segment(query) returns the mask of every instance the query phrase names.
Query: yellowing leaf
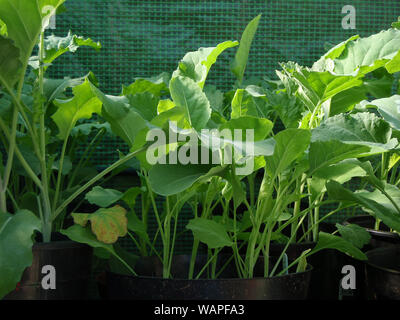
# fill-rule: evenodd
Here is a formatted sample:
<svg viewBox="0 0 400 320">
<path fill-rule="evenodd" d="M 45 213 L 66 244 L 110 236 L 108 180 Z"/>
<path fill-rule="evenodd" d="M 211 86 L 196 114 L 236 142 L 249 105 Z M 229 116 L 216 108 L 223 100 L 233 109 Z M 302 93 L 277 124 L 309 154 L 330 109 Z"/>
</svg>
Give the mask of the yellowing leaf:
<svg viewBox="0 0 400 320">
<path fill-rule="evenodd" d="M 92 214 L 72 214 L 75 223 L 80 225 L 84 227 L 87 223 L 87 221 L 91 221 L 91 227 L 92 231 L 96 236 L 98 240 L 104 243 L 109 244 L 115 243 L 118 239 L 118 237 L 124 237 L 127 233 L 127 227 L 128 221 L 126 215 L 127 211 L 122 207 L 117 205 L 111 208 L 102 208 L 98 210 Z"/>
</svg>

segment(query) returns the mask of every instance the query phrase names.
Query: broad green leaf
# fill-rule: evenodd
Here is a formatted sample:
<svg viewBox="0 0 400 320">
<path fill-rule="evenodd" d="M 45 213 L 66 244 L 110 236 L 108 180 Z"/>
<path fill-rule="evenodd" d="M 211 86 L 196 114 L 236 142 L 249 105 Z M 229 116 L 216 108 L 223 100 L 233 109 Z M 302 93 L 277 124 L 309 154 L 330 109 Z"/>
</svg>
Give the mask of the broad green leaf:
<svg viewBox="0 0 400 320">
<path fill-rule="evenodd" d="M 157 109 L 159 102 L 159 98 L 149 92 L 142 93 L 138 93 L 133 95 L 127 95 L 128 100 L 131 107 L 142 116 L 143 119 L 150 121 L 157 116 Z"/>
<path fill-rule="evenodd" d="M 249 94 L 248 95 L 244 89 L 237 89 L 231 103 L 232 109 L 231 117 L 232 119 L 239 118 L 243 116 L 257 116 L 257 111 L 253 102 L 252 98 Z"/>
<path fill-rule="evenodd" d="M 101 248 L 107 251 L 107 252 L 114 253 L 113 245 L 104 243 L 96 239 L 95 235 L 94 235 L 88 227 L 83 227 L 77 224 L 75 224 L 67 229 L 61 230 L 60 233 L 67 236 L 73 241 L 86 244 L 94 248 Z"/>
<path fill-rule="evenodd" d="M 385 120 L 396 130 L 400 130 L 400 95 L 394 95 L 388 98 L 377 99 L 367 103 L 368 105 L 372 105 L 377 107 L 378 111 Z"/>
<path fill-rule="evenodd" d="M 180 76 L 187 77 L 191 79 L 200 86 L 201 90 L 203 88 L 208 74 L 212 66 L 216 61 L 218 57 L 221 53 L 227 49 L 234 47 L 238 45 L 238 41 L 227 41 L 218 45 L 217 47 L 201 48 L 197 51 L 187 53 L 179 63 L 179 68 L 172 74 L 172 79 Z"/>
<path fill-rule="evenodd" d="M 47 65 L 51 64 L 53 61 L 65 53 L 69 52 L 74 53 L 82 46 L 86 46 L 91 47 L 97 51 L 101 49 L 101 45 L 99 42 L 95 42 L 91 39 L 75 35 L 73 35 L 70 30 L 66 37 L 60 37 L 53 35 L 49 36 L 44 39 L 44 58 L 43 62 Z M 39 57 L 35 56 L 30 58 L 29 63 L 34 69 L 39 69 Z"/>
<path fill-rule="evenodd" d="M 344 143 L 351 144 L 364 145 L 369 147 L 372 149 L 367 154 L 372 154 L 381 153 L 396 147 L 398 143 L 396 139 L 391 139 L 392 131 L 389 125 L 386 121 L 372 113 L 357 113 L 355 114 L 341 114 L 327 119 L 318 127 L 312 130 L 312 141 L 327 141 L 334 139 L 339 140 Z"/>
<path fill-rule="evenodd" d="M 143 129 L 147 127 L 145 119 L 142 118 L 140 114 L 133 109 L 129 107 L 129 102 L 126 97 L 105 95 L 98 89 L 90 83 L 93 93 L 100 99 L 103 104 L 101 114 L 105 120 L 109 122 L 112 130 L 115 134 L 124 140 L 131 147 L 134 145 L 135 139 L 139 132 Z"/>
<path fill-rule="evenodd" d="M 317 244 L 308 255 L 314 254 L 319 251 L 326 249 L 335 249 L 347 254 L 356 259 L 361 260 L 368 260 L 365 254 L 351 243 L 343 238 L 330 234 L 324 232 L 320 232 L 318 238 Z"/>
<path fill-rule="evenodd" d="M 351 144 L 347 144 L 337 140 L 330 140 L 326 141 L 318 141 L 310 143 L 309 156 L 310 170 L 310 174 L 317 174 L 322 169 L 332 165 L 338 163 L 343 160 L 353 158 L 357 158 L 367 153 L 370 149 L 369 147 L 361 145 Z"/>
<path fill-rule="evenodd" d="M 292 76 L 296 81 L 299 86 L 298 95 L 304 104 L 310 111 L 314 111 L 314 109 L 343 91 L 346 91 L 354 87 L 362 85 L 363 82 L 356 77 L 351 75 L 336 75 L 328 71 L 322 72 L 318 72 L 298 67 L 292 72 Z"/>
<path fill-rule="evenodd" d="M 108 207 L 118 201 L 122 198 L 124 194 L 121 192 L 117 190 L 111 189 L 105 189 L 100 186 L 96 186 L 89 192 L 85 195 L 85 199 L 88 200 L 89 203 L 94 204 L 100 207 L 104 208 Z"/>
<path fill-rule="evenodd" d="M 16 46 L 20 51 L 20 59 L 23 65 L 26 65 L 34 47 L 37 43 L 40 33 L 47 23 L 52 15 L 56 13 L 57 8 L 64 3 L 64 0 L 0 0 L 0 19 L 7 25 L 8 37 L 13 40 Z M 48 10 L 51 6 L 52 10 Z"/>
<path fill-rule="evenodd" d="M 400 65 L 396 64 L 392 60 L 396 57 L 400 50 L 400 30 L 394 29 L 390 29 L 365 38 L 360 38 L 347 44 L 345 49 L 340 56 L 334 60 L 334 67 L 333 71 L 337 74 L 351 74 L 355 72 L 359 75 L 363 75 L 373 71 L 381 67 L 385 67 L 391 74 L 400 70 Z"/>
<path fill-rule="evenodd" d="M 357 35 L 355 35 L 337 45 L 332 48 L 325 54 L 316 62 L 314 64 L 312 68 L 312 70 L 317 71 L 332 71 L 334 66 L 333 61 L 335 59 L 341 56 L 341 55 L 346 48 L 346 47 L 350 41 L 351 42 L 356 40 L 360 37 Z"/>
<path fill-rule="evenodd" d="M 72 78 L 56 79 L 44 79 L 43 88 L 44 86 L 44 94 L 47 99 L 47 103 L 49 104 L 51 102 L 55 99 L 60 98 L 60 96 L 64 93 L 67 88 L 72 88 L 83 84 L 88 76 L 89 77 L 91 76 L 89 75 L 86 76 L 81 78 L 76 78 L 70 79 Z"/>
<path fill-rule="evenodd" d="M 353 87 L 345 91 L 343 91 L 335 95 L 331 100 L 329 107 L 329 112 L 326 113 L 326 116 L 332 117 L 333 116 L 350 111 L 354 108 L 356 104 L 366 99 L 367 97 L 367 91 L 366 82 L 364 82 L 364 86 Z"/>
<path fill-rule="evenodd" d="M 273 125 L 271 121 L 267 119 L 259 118 L 248 116 L 242 116 L 244 117 L 235 118 L 228 121 L 219 126 L 219 130 L 221 131 L 225 129 L 229 129 L 231 131 L 232 139 L 235 139 L 235 130 L 240 130 L 244 132 L 244 136 L 240 135 L 240 136 L 237 140 L 246 140 L 246 130 L 253 130 L 253 135 L 254 141 L 258 141 L 263 140 L 268 136 L 272 129 Z"/>
<path fill-rule="evenodd" d="M 227 246 L 229 247 L 233 245 L 233 243 L 229 237 L 225 226 L 218 223 L 214 221 L 203 218 L 196 218 L 191 220 L 190 220 L 186 228 L 193 232 L 194 238 L 206 244 L 210 249 L 221 248 Z"/>
<path fill-rule="evenodd" d="M 118 237 L 124 237 L 127 233 L 127 226 L 128 222 L 125 209 L 117 205 L 111 208 L 106 209 L 102 208 L 91 214 L 72 213 L 75 222 L 84 228 L 89 220 L 91 223 L 91 227 L 92 231 L 96 236 L 98 240 L 104 243 L 109 244 L 115 243 L 118 239 Z"/>
<path fill-rule="evenodd" d="M 330 199 L 335 199 L 335 200 L 352 202 L 360 204 L 364 208 L 375 215 L 379 219 L 384 223 L 391 228 L 395 230 L 400 231 L 400 214 L 397 210 L 393 210 L 393 206 L 389 205 L 387 197 L 386 197 L 378 191 L 373 192 L 363 192 L 361 193 L 349 191 L 340 184 L 334 181 L 331 181 L 326 184 Z M 380 201 L 385 200 L 386 205 L 380 203 Z M 375 199 L 379 198 L 379 202 Z M 396 199 L 397 203 L 399 198 Z"/>
<path fill-rule="evenodd" d="M 191 126 L 198 131 L 204 128 L 210 118 L 211 110 L 209 102 L 206 96 L 199 86 L 191 79 L 187 77 L 179 76 L 171 79 L 170 86 L 171 96 L 175 104 L 179 107 L 185 109 L 186 117 Z"/>
<path fill-rule="evenodd" d="M 14 45 L 12 41 L 1 36 L 0 37 L 0 84 L 7 87 L 8 89 L 12 89 L 19 77 L 21 73 L 22 65 L 19 59 L 20 53 L 18 48 Z"/>
<path fill-rule="evenodd" d="M 74 97 L 67 100 L 55 100 L 54 103 L 58 109 L 52 116 L 52 118 L 57 125 L 59 132 L 58 137 L 63 140 L 67 138 L 78 120 L 85 119 L 90 119 L 94 113 L 101 114 L 101 101 L 92 93 L 90 81 L 86 79 L 84 83 L 73 88 Z"/>
<path fill-rule="evenodd" d="M 376 99 L 386 98 L 392 95 L 392 88 L 395 81 L 394 75 L 390 74 L 384 69 L 380 69 L 373 73 L 376 78 L 370 79 L 365 79 L 363 87 L 364 87 L 366 91 Z M 367 98 L 362 99 L 366 100 Z"/>
<path fill-rule="evenodd" d="M 250 86 L 245 89 L 237 89 L 235 93 L 231 102 L 231 109 L 232 107 L 231 117 L 232 119 L 241 117 L 246 116 L 251 116 L 264 118 L 268 118 L 269 115 L 273 110 L 269 104 L 265 94 L 260 94 L 254 90 Z"/>
<path fill-rule="evenodd" d="M 204 89 L 204 93 L 205 93 L 212 109 L 220 114 L 222 114 L 223 110 L 224 96 L 223 92 L 217 89 L 215 86 L 211 85 L 207 85 Z"/>
<path fill-rule="evenodd" d="M 281 173 L 304 153 L 308 147 L 310 142 L 311 135 L 310 131 L 301 129 L 287 129 L 280 132 L 273 137 L 276 143 L 273 155 L 266 158 L 266 167 L 271 177 L 275 177 Z"/>
<path fill-rule="evenodd" d="M 170 75 L 164 72 L 156 76 L 148 78 L 136 78 L 132 84 L 127 87 L 123 86 L 122 93 L 124 95 L 132 95 L 140 93 L 145 93 L 147 92 L 152 94 L 157 97 L 160 97 L 169 94 L 168 84 L 170 79 Z"/>
<path fill-rule="evenodd" d="M 364 228 L 354 224 L 346 225 L 342 225 L 338 223 L 337 222 L 336 226 L 340 234 L 343 238 L 351 243 L 358 248 L 362 250 L 363 246 L 369 243 L 371 239 L 371 236 L 369 232 Z"/>
<path fill-rule="evenodd" d="M 362 168 L 359 160 L 355 159 L 347 159 L 328 166 L 323 167 L 314 173 L 314 177 L 318 177 L 326 181 L 330 180 L 334 180 L 342 184 L 350 180 L 354 177 L 363 177 L 367 175 L 367 172 Z"/>
<path fill-rule="evenodd" d="M 169 99 L 164 99 L 166 100 L 160 100 L 157 107 L 157 113 L 160 114 L 169 110 L 173 109 L 175 106 L 174 102 Z"/>
<path fill-rule="evenodd" d="M 204 176 L 212 175 L 219 168 L 208 165 L 204 165 L 200 164 L 196 165 L 188 164 L 189 165 L 173 164 L 156 164 L 149 170 L 149 180 L 152 190 L 160 195 L 167 196 L 179 193 L 189 188 L 197 181 Z"/>
<path fill-rule="evenodd" d="M 24 270 L 32 264 L 33 254 L 32 256 L 33 237 L 34 231 L 40 231 L 41 227 L 40 220 L 31 212 L 27 210 L 21 210 L 12 215 L 8 214 L 0 213 L 0 299 L 8 293 L 15 289 L 16 285 L 20 280 Z"/>
<path fill-rule="evenodd" d="M 231 70 L 234 74 L 240 83 L 242 83 L 248 59 L 249 54 L 254 37 L 258 28 L 259 22 L 262 15 L 259 15 L 249 22 L 244 31 L 241 38 L 239 47 L 236 54 L 231 66 Z"/>
</svg>

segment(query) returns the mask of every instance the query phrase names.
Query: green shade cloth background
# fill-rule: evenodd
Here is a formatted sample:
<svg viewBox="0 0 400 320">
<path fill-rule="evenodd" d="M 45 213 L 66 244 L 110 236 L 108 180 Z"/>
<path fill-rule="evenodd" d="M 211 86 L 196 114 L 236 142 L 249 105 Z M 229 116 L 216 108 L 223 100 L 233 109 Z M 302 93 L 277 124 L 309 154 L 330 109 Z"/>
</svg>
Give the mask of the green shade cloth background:
<svg viewBox="0 0 400 320">
<path fill-rule="evenodd" d="M 342 1 L 324 0 L 302 0 L 260 1 L 248 0 L 236 1 L 202 0 L 198 1 L 142 0 L 68 0 L 66 4 L 67 12 L 56 16 L 56 30 L 50 31 L 59 36 L 65 36 L 70 29 L 74 34 L 85 36 L 101 42 L 103 48 L 97 53 L 88 48 L 82 48 L 74 55 L 64 55 L 50 70 L 51 76 L 60 78 L 64 76 L 79 77 L 92 70 L 99 80 L 101 89 L 108 94 L 118 95 L 121 91 L 121 84 L 128 85 L 138 77 L 149 77 L 164 72 L 172 73 L 176 68 L 179 61 L 187 51 L 194 51 L 201 47 L 215 46 L 219 43 L 228 40 L 239 40 L 247 23 L 258 14 L 262 14 L 258 31 L 253 42 L 245 78 L 275 78 L 275 70 L 279 68 L 278 62 L 295 61 L 302 65 L 309 66 L 323 54 L 330 45 L 339 43 L 353 35 L 367 36 L 387 28 L 400 14 L 400 1 L 396 0 L 379 1 L 375 0 Z M 232 49 L 222 55 L 212 69 L 206 84 L 212 84 L 223 90 L 230 90 L 235 80 L 229 69 L 229 63 L 236 49 Z M 127 151 L 121 140 L 106 139 L 96 153 L 95 164 L 103 167 L 119 158 L 116 149 Z M 356 30 L 343 30 L 342 25 L 342 9 L 346 4 L 356 7 Z M 343 220 L 347 213 L 343 212 L 328 221 L 333 222 Z M 327 212 L 328 208 L 324 208 L 321 213 Z"/>
<path fill-rule="evenodd" d="M 323 54 L 328 44 L 336 44 L 355 34 L 366 36 L 388 28 L 393 21 L 400 15 L 400 2 L 396 0 L 378 1 L 374 0 L 342 1 L 323 0 L 245 1 L 218 1 L 199 0 L 174 1 L 96 0 L 70 0 L 66 1 L 67 12 L 56 16 L 56 30 L 49 31 L 64 37 L 69 31 L 101 42 L 103 48 L 97 53 L 88 48 L 81 48 L 75 55 L 65 55 L 49 70 L 52 77 L 79 77 L 92 70 L 99 80 L 101 89 L 110 94 L 119 95 L 122 84 L 128 85 L 138 77 L 150 77 L 165 72 L 172 73 L 177 67 L 179 60 L 189 51 L 194 51 L 201 47 L 215 46 L 225 40 L 239 40 L 247 23 L 258 14 L 262 14 L 259 28 L 253 43 L 247 68 L 245 78 L 276 78 L 275 70 L 279 68 L 278 62 L 295 61 L 302 65 L 309 66 Z M 207 83 L 212 84 L 223 90 L 231 89 L 235 79 L 229 70 L 229 64 L 235 52 L 235 48 L 224 53 L 212 68 Z M 116 147 L 125 150 L 120 141 L 109 140 L 104 142 L 98 152 L 95 161 L 97 165 L 106 165 L 117 159 Z M 343 30 L 342 25 L 342 8 L 346 5 L 353 5 L 356 9 L 356 30 Z"/>
</svg>

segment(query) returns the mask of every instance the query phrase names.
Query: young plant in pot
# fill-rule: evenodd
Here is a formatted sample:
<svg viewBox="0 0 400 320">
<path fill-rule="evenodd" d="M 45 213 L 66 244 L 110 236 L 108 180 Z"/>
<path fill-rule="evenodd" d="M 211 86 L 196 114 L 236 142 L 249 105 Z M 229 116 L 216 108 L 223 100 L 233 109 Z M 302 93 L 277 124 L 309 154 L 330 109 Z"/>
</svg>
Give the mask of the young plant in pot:
<svg viewBox="0 0 400 320">
<path fill-rule="evenodd" d="M 101 44 L 70 34 L 63 38 L 53 36 L 45 37 L 45 30 L 51 18 L 62 6 L 64 1 L 60 0 L 41 1 L 39 6 L 35 0 L 17 0 L 11 5 L 7 2 L 0 2 L 1 44 L 0 83 L 0 144 L 4 152 L 0 152 L 0 297 L 11 299 L 76 299 L 84 297 L 91 264 L 91 248 L 71 241 L 58 233 L 63 226 L 68 206 L 88 188 L 121 165 L 133 158 L 135 154 L 125 156 L 99 174 L 89 163 L 92 149 L 107 130 L 107 125 L 98 123 L 82 124 L 83 120 L 91 118 L 94 113 L 102 115 L 101 103 L 93 93 L 91 81 L 96 82 L 92 74 L 78 79 L 46 79 L 46 72 L 56 58 L 68 52 L 75 52 L 81 45 L 99 49 Z M 87 142 L 86 133 L 92 130 L 98 133 L 89 142 L 84 157 L 78 161 L 77 150 L 80 141 Z M 66 91 L 72 87 L 72 98 Z M 77 165 L 72 169 L 73 160 Z M 37 56 L 32 54 L 37 48 Z M 30 27 L 26 29 L 27 20 Z"/>
<path fill-rule="evenodd" d="M 200 140 L 207 152 L 216 152 L 218 157 L 226 152 L 226 146 L 236 149 L 234 162 L 225 166 L 217 156 L 219 165 L 201 164 L 153 164 L 143 176 L 146 189 L 152 202 L 158 228 L 156 233 L 162 238 L 162 253 L 158 254 L 151 247 L 150 254 L 156 255 L 149 267 L 148 257 L 135 265 L 129 265 L 112 245 L 119 236 L 124 236 L 130 230 L 132 235 L 148 241 L 143 225 L 131 211 L 124 217 L 127 211 L 119 207 L 101 209 L 92 215 L 74 215 L 77 225 L 64 231 L 71 239 L 104 249 L 116 257 L 133 276 L 111 275 L 119 282 L 112 292 L 121 294 L 113 297 L 140 299 L 162 298 L 167 299 L 296 299 L 306 298 L 310 271 L 307 267 L 306 258 L 323 249 L 336 248 L 364 260 L 364 255 L 353 243 L 355 239 L 320 233 L 316 246 L 301 253 L 288 263 L 285 254 L 296 233 L 284 242 L 285 247 L 274 260 L 269 253 L 270 242 L 281 236 L 274 230 L 287 220 L 295 224 L 295 232 L 300 227 L 310 209 L 290 214 L 290 207 L 305 194 L 297 189 L 296 180 L 301 175 L 305 182 L 318 171 L 369 151 L 368 146 L 348 145 L 337 140 L 316 142 L 310 150 L 311 134 L 309 130 L 289 129 L 277 134 L 274 139 L 267 139 L 273 126 L 269 120 L 250 116 L 239 117 L 218 123 L 211 121 L 210 103 L 202 90 L 202 82 L 196 83 L 195 79 L 176 73 L 172 76 L 169 87 L 172 99 L 170 109 L 161 111 L 136 138 L 136 147 L 145 144 L 145 135 L 157 125 L 159 134 L 166 123 L 168 135 L 181 134 L 181 139 L 177 139 L 166 148 L 165 141 L 158 145 L 158 158 L 166 154 L 171 158 L 174 149 L 178 155 L 194 149 L 197 153 Z M 194 217 L 186 226 L 194 232 L 193 250 L 183 263 L 173 255 L 174 244 L 178 241 L 176 229 L 179 224 L 179 212 L 183 204 L 188 201 L 192 204 Z M 237 140 L 213 136 L 202 129 L 226 129 L 228 137 L 233 130 L 252 130 L 256 140 L 254 149 L 248 148 L 241 135 Z M 264 180 L 260 191 L 257 196 L 251 186 L 249 200 L 246 191 L 241 185 L 241 179 L 264 167 Z M 153 191 L 165 197 L 165 211 L 160 214 L 154 200 Z M 249 173 L 237 175 L 236 171 L 247 159 L 255 165 Z M 103 212 L 118 210 L 119 219 L 101 219 Z M 197 255 L 200 242 L 207 246 L 207 256 Z M 149 273 L 159 278 L 137 276 L 144 265 Z M 173 127 L 168 124 L 172 114 L 182 121 Z M 187 269 L 183 272 L 178 272 L 178 279 L 170 279 L 177 272 L 173 269 L 178 265 Z M 111 103 L 112 97 L 99 94 L 105 104 Z M 109 233 L 114 234 L 106 243 L 100 235 Z M 237 212 L 242 203 L 247 207 L 247 212 Z M 219 202 L 222 209 L 219 213 L 214 210 Z M 230 248 L 228 257 L 220 250 Z M 288 290 L 287 283 L 299 284 Z M 267 289 L 271 283 L 276 283 L 272 290 Z M 178 72 L 184 70 L 184 59 Z M 204 199 L 199 211 L 199 199 Z M 142 166 L 147 165 L 140 155 Z M 119 199 L 126 201 L 121 193 Z M 217 47 L 208 50 L 211 54 Z M 168 287 L 173 293 L 165 292 Z M 250 285 L 251 290 L 243 290 Z M 363 232 L 356 228 L 355 233 Z M 311 155 L 307 159 L 307 150 Z M 189 136 L 189 143 L 184 143 Z M 97 228 L 102 220 L 101 228 Z M 142 135 L 142 141 L 137 140 Z M 136 109 L 131 105 L 130 110 Z"/>
</svg>

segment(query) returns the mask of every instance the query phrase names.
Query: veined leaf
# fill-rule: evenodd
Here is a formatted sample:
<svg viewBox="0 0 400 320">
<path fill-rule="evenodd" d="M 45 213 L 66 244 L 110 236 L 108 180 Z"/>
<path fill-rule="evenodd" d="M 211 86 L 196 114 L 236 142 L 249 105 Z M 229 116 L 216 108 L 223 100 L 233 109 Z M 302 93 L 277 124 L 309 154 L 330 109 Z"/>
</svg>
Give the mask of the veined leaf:
<svg viewBox="0 0 400 320">
<path fill-rule="evenodd" d="M 269 104 L 266 95 L 256 92 L 252 86 L 249 86 L 245 89 L 237 89 L 231 103 L 232 110 L 231 114 L 231 118 L 233 119 L 245 116 L 251 116 L 263 118 L 268 118 L 270 112 L 273 110 Z"/>
<path fill-rule="evenodd" d="M 78 120 L 83 119 L 90 119 L 93 113 L 101 114 L 101 101 L 92 93 L 90 82 L 86 79 L 84 83 L 73 88 L 74 97 L 68 100 L 55 100 L 54 103 L 58 109 L 56 113 L 52 117 L 59 129 L 59 138 L 63 140 L 67 138 Z"/>
<path fill-rule="evenodd" d="M 259 15 L 249 22 L 249 23 L 246 27 L 243 33 L 240 41 L 240 45 L 236 54 L 233 62 L 230 70 L 234 73 L 240 84 L 242 82 L 244 75 L 245 70 L 247 63 L 249 54 L 254 37 L 258 28 L 259 22 L 261 15 Z"/>
<path fill-rule="evenodd" d="M 64 3 L 64 0 L 0 0 L 0 18 L 7 26 L 8 37 L 13 40 L 16 46 L 20 51 L 20 59 L 23 65 L 27 64 L 28 60 L 31 55 L 33 49 L 36 44 L 41 31 L 48 21 L 51 16 L 56 13 L 57 8 Z M 51 11 L 47 9 L 52 8 Z"/>
<path fill-rule="evenodd" d="M 353 144 L 347 144 L 337 140 L 330 140 L 326 141 L 321 141 L 311 142 L 309 151 L 310 173 L 313 174 L 318 174 L 319 170 L 337 163 L 343 160 L 352 158 L 356 158 L 360 157 L 368 152 L 370 148 L 366 146 Z"/>
<path fill-rule="evenodd" d="M 98 42 L 94 42 L 92 39 L 74 35 L 69 31 L 67 37 L 60 37 L 53 35 L 47 37 L 44 41 L 44 58 L 43 62 L 47 65 L 51 64 L 55 59 L 68 52 L 75 53 L 79 47 L 84 46 L 91 47 L 97 51 L 101 49 L 101 44 Z M 30 66 L 35 69 L 39 69 L 39 57 L 35 56 L 30 58 L 29 62 Z"/>
<path fill-rule="evenodd" d="M 187 77 L 178 76 L 171 79 L 170 86 L 171 95 L 175 104 L 185 110 L 187 119 L 193 128 L 199 131 L 205 127 L 207 123 L 210 118 L 211 112 L 211 108 L 208 100 L 206 96 L 199 86 L 191 79 Z"/>
<path fill-rule="evenodd" d="M 351 243 L 358 248 L 362 250 L 363 246 L 369 243 L 371 239 L 371 236 L 369 232 L 364 228 L 354 224 L 346 225 L 342 225 L 338 223 L 337 222 L 336 226 L 339 232 L 343 238 Z"/>
<path fill-rule="evenodd" d="M 0 37 L 0 84 L 5 85 L 8 89 L 12 89 L 17 81 L 22 70 L 22 65 L 19 59 L 20 55 L 19 49 L 16 47 L 12 41 L 1 36 Z"/>
<path fill-rule="evenodd" d="M 343 238 L 330 234 L 324 232 L 320 232 L 318 238 L 317 244 L 308 255 L 310 255 L 322 250 L 327 249 L 335 249 L 347 254 L 356 259 L 361 260 L 368 260 L 365 254 L 351 243 Z"/>
<path fill-rule="evenodd" d="M 179 64 L 179 68 L 172 74 L 172 79 L 181 76 L 187 77 L 191 79 L 200 86 L 201 89 L 203 89 L 208 73 L 212 66 L 216 61 L 219 55 L 224 51 L 229 48 L 234 47 L 238 45 L 238 41 L 227 41 L 218 45 L 217 47 L 201 48 L 197 51 L 187 53 L 184 57 Z"/>
<path fill-rule="evenodd" d="M 189 188 L 197 181 L 201 178 L 206 176 L 210 176 L 220 167 L 214 167 L 210 165 L 200 165 L 202 164 L 194 165 L 190 164 L 186 165 L 176 164 L 156 164 L 149 170 L 149 180 L 152 190 L 160 195 L 167 196 L 179 193 Z"/>
<path fill-rule="evenodd" d="M 398 144 L 397 139 L 391 139 L 392 131 L 388 123 L 384 120 L 371 113 L 358 113 L 356 114 L 341 114 L 327 119 L 318 127 L 312 130 L 312 141 L 327 141 L 332 140 L 332 136 L 344 143 L 351 144 L 364 145 L 370 147 L 371 149 L 368 153 L 369 155 L 384 152 L 395 148 Z"/>
<path fill-rule="evenodd" d="M 400 215 L 398 211 L 393 209 L 393 207 L 387 197 L 382 194 L 378 191 L 373 192 L 353 192 L 345 188 L 340 184 L 334 181 L 331 181 L 326 184 L 328 192 L 330 198 L 341 201 L 348 201 L 360 204 L 364 208 L 375 215 L 379 219 L 388 226 L 396 231 L 400 231 Z M 386 205 L 380 202 L 383 200 Z M 379 202 L 375 200 L 378 198 Z M 396 200 L 398 204 L 398 199 Z M 400 192 L 396 193 L 400 194 Z"/>
<path fill-rule="evenodd" d="M 12 215 L 0 213 L 0 298 L 4 297 L 6 294 L 15 289 L 16 285 L 20 280 L 24 270 L 32 264 L 32 250 L 33 242 L 32 238 L 34 231 L 40 231 L 41 227 L 40 220 L 31 212 L 27 210 L 21 210 Z"/>
<path fill-rule="evenodd" d="M 89 192 L 85 195 L 85 199 L 89 201 L 89 203 L 94 204 L 100 207 L 104 208 L 108 207 L 116 202 L 122 198 L 123 194 L 123 193 L 117 190 L 111 189 L 105 189 L 100 186 L 96 186 Z"/>
<path fill-rule="evenodd" d="M 253 130 L 253 135 L 254 141 L 258 141 L 263 140 L 268 136 L 272 129 L 273 124 L 270 120 L 266 119 L 248 116 L 243 117 L 235 118 L 228 121 L 219 126 L 219 130 L 221 131 L 225 129 L 229 129 L 232 135 L 232 139 L 236 139 L 234 134 L 235 130 L 242 130 L 244 134 L 248 130 Z M 246 137 L 240 136 L 240 138 L 235 140 L 246 140 Z"/>
<path fill-rule="evenodd" d="M 152 94 L 157 97 L 160 97 L 169 93 L 168 84 L 171 76 L 167 73 L 162 73 L 156 76 L 149 78 L 136 78 L 132 84 L 127 87 L 123 86 L 122 94 L 126 96 L 127 95 L 132 95 L 140 93 L 145 93 L 147 92 Z"/>
<path fill-rule="evenodd" d="M 227 246 L 229 247 L 233 245 L 233 243 L 229 237 L 225 226 L 214 221 L 203 218 L 197 218 L 190 220 L 186 228 L 191 230 L 195 238 L 204 243 L 211 249 L 220 248 Z"/>
<path fill-rule="evenodd" d="M 115 243 L 118 239 L 118 237 L 124 237 L 127 233 L 127 227 L 128 221 L 126 215 L 126 210 L 122 207 L 117 205 L 111 208 L 106 209 L 102 208 L 98 210 L 94 213 L 90 214 L 73 213 L 74 222 L 84 227 L 85 227 L 88 221 L 92 222 L 91 223 L 91 227 L 92 231 L 96 236 L 98 240 L 104 243 L 109 244 Z"/>
<path fill-rule="evenodd" d="M 396 130 L 400 130 L 400 95 L 394 95 L 388 98 L 377 99 L 367 103 L 368 105 L 372 105 L 378 108 L 378 111 L 385 120 Z"/>
<path fill-rule="evenodd" d="M 268 172 L 271 177 L 275 177 L 281 173 L 291 164 L 296 160 L 305 152 L 309 145 L 310 141 L 311 135 L 310 131 L 301 129 L 287 129 L 280 132 L 273 137 L 276 143 L 273 155 L 266 158 L 266 168 Z"/>
<path fill-rule="evenodd" d="M 93 92 L 103 104 L 101 111 L 101 114 L 105 120 L 109 122 L 112 130 L 115 134 L 124 140 L 131 147 L 134 145 L 135 139 L 139 132 L 147 127 L 146 121 L 141 116 L 141 115 L 132 108 L 129 107 L 129 102 L 127 98 L 123 96 L 112 96 L 103 94 L 100 90 L 90 83 L 91 88 Z"/>
<path fill-rule="evenodd" d="M 385 67 L 391 74 L 400 70 L 399 58 L 398 54 L 400 50 L 400 30 L 396 29 L 389 29 L 365 38 L 360 38 L 347 44 L 345 49 L 340 56 L 333 61 L 335 66 L 333 71 L 337 74 L 351 74 L 356 72 L 360 75 L 364 75 L 381 67 Z"/>
</svg>

